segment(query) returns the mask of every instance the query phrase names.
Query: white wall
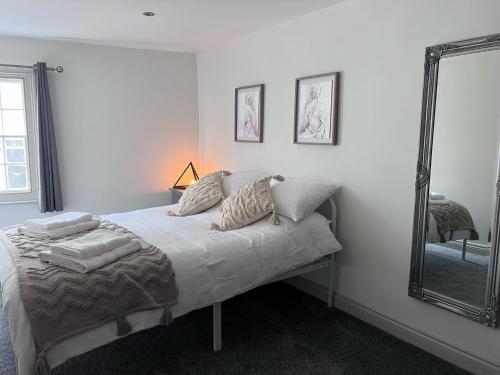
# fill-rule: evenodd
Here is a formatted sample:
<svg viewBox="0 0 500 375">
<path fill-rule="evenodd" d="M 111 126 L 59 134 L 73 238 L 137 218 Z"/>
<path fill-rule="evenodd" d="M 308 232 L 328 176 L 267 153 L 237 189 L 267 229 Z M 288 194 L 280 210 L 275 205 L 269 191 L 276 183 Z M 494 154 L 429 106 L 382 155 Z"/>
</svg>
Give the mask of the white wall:
<svg viewBox="0 0 500 375">
<path fill-rule="evenodd" d="M 497 171 L 499 119 L 500 113 L 500 49 L 479 54 L 473 54 L 444 59 L 440 63 L 432 161 L 431 182 L 431 190 L 445 194 L 447 198 L 459 202 L 469 209 L 482 243 L 487 243 L 489 233 L 492 228 Z"/>
<path fill-rule="evenodd" d="M 37 61 L 46 61 L 50 66 L 61 65 L 66 69 L 63 74 L 49 73 L 62 183 L 65 210 L 83 210 L 95 213 L 106 213 L 169 204 L 168 190 L 188 162 L 198 160 L 198 128 L 196 63 L 194 54 L 119 48 L 18 38 L 0 37 L 1 63 L 30 64 Z M 39 216 L 36 204 L 0 205 L 0 227 L 16 223 L 31 217 Z"/>
<path fill-rule="evenodd" d="M 417 157 L 425 46 L 500 32 L 500 2 L 496 0 L 351 0 L 333 7 L 240 39 L 223 48 L 202 52 L 198 56 L 200 151 L 205 170 L 216 168 L 262 170 L 280 174 L 333 179 L 344 187 L 337 197 L 339 212 L 339 239 L 346 248 L 339 257 L 338 293 L 391 318 L 499 365 L 500 332 L 480 325 L 443 310 L 407 297 L 410 260 L 416 161 Z M 338 147 L 296 145 L 292 144 L 295 77 L 337 71 L 342 73 L 340 107 L 340 143 Z M 234 87 L 265 82 L 264 144 L 233 143 L 233 125 Z M 313 279 L 325 283 L 325 275 L 315 275 Z"/>
</svg>

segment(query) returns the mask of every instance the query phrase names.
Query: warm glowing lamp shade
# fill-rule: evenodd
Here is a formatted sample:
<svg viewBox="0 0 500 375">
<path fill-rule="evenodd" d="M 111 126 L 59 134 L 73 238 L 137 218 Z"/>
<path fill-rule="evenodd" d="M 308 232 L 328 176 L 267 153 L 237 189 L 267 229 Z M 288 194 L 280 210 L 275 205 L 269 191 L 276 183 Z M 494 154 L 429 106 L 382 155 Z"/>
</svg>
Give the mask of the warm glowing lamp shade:
<svg viewBox="0 0 500 375">
<path fill-rule="evenodd" d="M 190 162 L 184 170 L 178 179 L 175 183 L 173 187 L 174 189 L 183 190 L 187 188 L 190 185 L 194 183 L 199 180 L 198 174 L 197 173 L 192 162 Z"/>
</svg>

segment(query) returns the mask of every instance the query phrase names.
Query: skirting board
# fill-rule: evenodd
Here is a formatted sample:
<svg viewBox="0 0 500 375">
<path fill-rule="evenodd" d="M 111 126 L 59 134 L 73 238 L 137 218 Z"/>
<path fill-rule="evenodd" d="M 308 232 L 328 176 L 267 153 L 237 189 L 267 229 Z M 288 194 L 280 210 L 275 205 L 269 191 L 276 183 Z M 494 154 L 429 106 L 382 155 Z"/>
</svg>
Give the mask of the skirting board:
<svg viewBox="0 0 500 375">
<path fill-rule="evenodd" d="M 400 339 L 445 360 L 474 374 L 483 375 L 500 375 L 500 366 L 476 355 L 463 350 L 426 333 L 401 323 L 391 318 L 377 312 L 346 297 L 336 294 L 334 297 L 334 306 L 339 309 Z M 290 285 L 311 295 L 323 301 L 327 301 L 327 287 L 300 276 L 285 281 Z"/>
</svg>

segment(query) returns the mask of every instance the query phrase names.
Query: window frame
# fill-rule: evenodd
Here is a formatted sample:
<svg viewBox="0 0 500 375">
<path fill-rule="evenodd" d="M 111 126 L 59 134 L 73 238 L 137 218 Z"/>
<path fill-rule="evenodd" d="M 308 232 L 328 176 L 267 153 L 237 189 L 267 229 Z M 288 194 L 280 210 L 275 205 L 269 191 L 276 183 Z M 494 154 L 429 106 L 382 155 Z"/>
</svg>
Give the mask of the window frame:
<svg viewBox="0 0 500 375">
<path fill-rule="evenodd" d="M 36 96 L 34 81 L 34 72 L 27 72 L 24 70 L 12 68 L 2 68 L 0 71 L 0 79 L 23 79 L 24 108 L 26 127 L 26 143 L 25 143 L 27 158 L 27 165 L 29 180 L 29 187 L 28 191 L 24 190 L 19 192 L 12 191 L 0 192 L 0 204 L 24 203 L 31 202 L 39 202 L 39 182 L 38 159 L 38 128 L 37 119 Z M 4 138 L 9 138 L 9 136 L 1 136 Z"/>
</svg>

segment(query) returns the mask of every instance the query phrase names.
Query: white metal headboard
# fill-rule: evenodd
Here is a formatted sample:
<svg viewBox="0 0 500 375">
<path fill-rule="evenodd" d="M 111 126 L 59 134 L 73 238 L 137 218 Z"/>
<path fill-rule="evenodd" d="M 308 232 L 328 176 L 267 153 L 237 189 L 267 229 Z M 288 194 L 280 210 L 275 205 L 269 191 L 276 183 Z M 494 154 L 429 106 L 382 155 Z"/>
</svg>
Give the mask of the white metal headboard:
<svg viewBox="0 0 500 375">
<path fill-rule="evenodd" d="M 330 227 L 334 235 L 338 234 L 337 233 L 337 210 L 335 202 L 333 198 L 334 197 L 331 197 L 328 199 L 316 209 L 316 211 L 331 221 Z"/>
</svg>

